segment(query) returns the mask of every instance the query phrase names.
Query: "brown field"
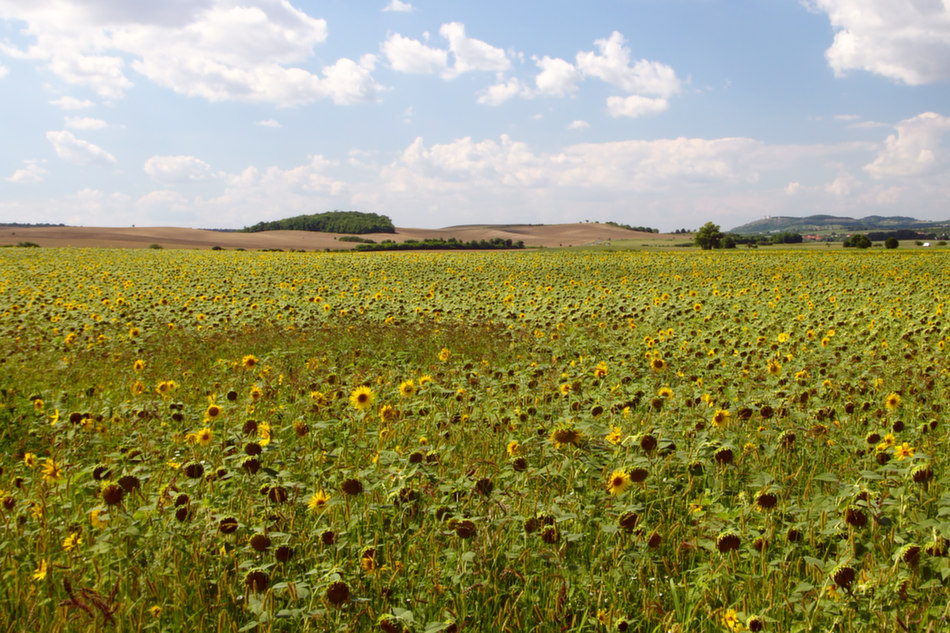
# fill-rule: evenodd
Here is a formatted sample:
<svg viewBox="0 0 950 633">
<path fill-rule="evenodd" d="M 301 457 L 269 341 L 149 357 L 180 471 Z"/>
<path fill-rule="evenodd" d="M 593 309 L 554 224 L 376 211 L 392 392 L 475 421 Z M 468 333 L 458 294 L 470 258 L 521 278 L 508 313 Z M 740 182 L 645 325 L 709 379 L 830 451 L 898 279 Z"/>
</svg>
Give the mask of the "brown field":
<svg viewBox="0 0 950 633">
<path fill-rule="evenodd" d="M 32 242 L 44 247 L 71 247 L 146 248 L 156 243 L 164 248 L 187 249 L 205 249 L 217 246 L 227 249 L 337 250 L 352 249 L 356 243 L 339 241 L 337 234 L 300 231 L 271 231 L 255 233 L 229 232 L 169 227 L 67 227 L 0 227 L 0 245 L 14 245 L 24 242 Z M 362 236 L 379 242 L 387 238 L 399 242 L 410 239 L 453 238 L 464 241 L 498 238 L 524 242 L 527 247 L 555 247 L 580 246 L 619 240 L 660 238 L 659 234 L 632 231 L 600 223 L 573 223 L 542 225 L 470 225 L 437 229 L 398 228 L 395 234 L 368 234 Z"/>
</svg>

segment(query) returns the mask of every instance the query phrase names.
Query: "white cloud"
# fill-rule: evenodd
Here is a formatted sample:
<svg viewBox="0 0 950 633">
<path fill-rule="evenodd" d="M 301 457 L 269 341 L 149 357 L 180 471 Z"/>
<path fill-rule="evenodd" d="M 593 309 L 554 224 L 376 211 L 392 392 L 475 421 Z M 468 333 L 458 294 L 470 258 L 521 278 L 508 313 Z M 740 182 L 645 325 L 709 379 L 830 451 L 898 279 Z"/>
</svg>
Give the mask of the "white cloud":
<svg viewBox="0 0 950 633">
<path fill-rule="evenodd" d="M 804 0 L 810 8 L 825 13 L 835 31 L 834 41 L 826 53 L 827 62 L 838 76 L 853 70 L 863 70 L 911 85 L 918 85 L 950 79 L 950 4 L 941 0 Z"/>
<path fill-rule="evenodd" d="M 383 11 L 388 12 L 409 12 L 413 11 L 413 7 L 410 3 L 399 0 L 391 0 L 383 10 Z"/>
<path fill-rule="evenodd" d="M 482 91 L 477 100 L 479 104 L 497 106 L 524 91 L 520 81 L 516 78 L 511 78 L 504 82 L 495 84 Z"/>
<path fill-rule="evenodd" d="M 276 128 L 280 128 L 283 126 L 279 122 L 273 119 L 262 120 L 257 122 L 256 125 L 263 127 Z"/>
<path fill-rule="evenodd" d="M 23 168 L 17 170 L 10 176 L 5 179 L 9 182 L 19 184 L 33 184 L 41 182 L 48 171 L 40 165 L 42 161 L 34 160 L 25 160 Z"/>
<path fill-rule="evenodd" d="M 104 120 L 87 117 L 66 117 L 65 124 L 67 128 L 79 130 L 89 130 L 102 129 L 108 127 L 108 125 Z"/>
<path fill-rule="evenodd" d="M 144 163 L 144 171 L 153 179 L 164 184 L 175 184 L 206 181 L 217 177 L 209 164 L 195 157 L 178 155 L 179 156 L 153 156 Z"/>
<path fill-rule="evenodd" d="M 669 108 L 669 104 L 667 100 L 662 98 L 651 98 L 638 95 L 633 95 L 626 97 L 612 96 L 607 98 L 607 106 L 608 112 L 611 116 L 616 118 L 621 116 L 634 118 L 642 116 L 655 115 L 664 112 Z"/>
<path fill-rule="evenodd" d="M 624 35 L 614 31 L 609 38 L 595 41 L 599 54 L 592 52 L 579 52 L 576 57 L 577 66 L 579 70 L 588 76 L 597 78 L 630 94 L 647 94 L 667 98 L 680 91 L 680 81 L 671 67 L 662 63 L 640 59 L 631 65 L 630 51 L 625 45 Z"/>
<path fill-rule="evenodd" d="M 784 191 L 787 195 L 792 196 L 796 194 L 800 191 L 801 187 L 801 183 L 797 182 L 792 182 L 787 185 Z"/>
<path fill-rule="evenodd" d="M 403 72 L 428 74 L 444 70 L 447 65 L 448 55 L 447 51 L 429 47 L 419 41 L 396 34 L 391 34 L 381 46 L 383 52 L 393 70 Z"/>
<path fill-rule="evenodd" d="M 45 136 L 53 145 L 58 156 L 63 159 L 78 164 L 113 164 L 117 161 L 113 156 L 98 146 L 78 138 L 68 131 L 48 131 Z"/>
<path fill-rule="evenodd" d="M 87 100 L 82 100 L 69 96 L 66 96 L 50 101 L 50 103 L 64 110 L 74 110 L 85 109 L 95 106 L 94 102 Z"/>
<path fill-rule="evenodd" d="M 510 69 L 511 63 L 504 50 L 490 45 L 485 42 L 465 36 L 465 26 L 457 22 L 443 24 L 440 28 L 440 35 L 449 41 L 449 49 L 454 57 L 454 65 L 445 72 L 448 77 L 454 77 L 466 72 L 477 71 L 491 71 L 502 72 Z"/>
<path fill-rule="evenodd" d="M 943 135 L 950 130 L 950 119 L 930 111 L 909 119 L 904 120 L 896 125 L 897 134 L 888 136 L 885 142 L 885 147 L 872 163 L 867 164 L 864 168 L 875 179 L 924 175 L 947 169 L 950 159 L 942 150 L 941 143 Z"/>
<path fill-rule="evenodd" d="M 535 78 L 537 93 L 541 95 L 561 97 L 573 94 L 576 90 L 576 82 L 583 77 L 575 66 L 562 59 L 545 56 L 536 62 L 541 71 Z"/>
<path fill-rule="evenodd" d="M 574 120 L 568 125 L 568 129 L 573 130 L 587 129 L 591 126 L 587 121 L 581 120 Z"/>
<path fill-rule="evenodd" d="M 7 53 L 44 62 L 50 70 L 68 83 L 89 88 L 105 99 L 119 99 L 132 85 L 129 68 L 151 81 L 180 93 L 212 100 L 235 100 L 294 105 L 331 97 L 337 104 L 375 100 L 379 86 L 367 75 L 372 68 L 364 58 L 357 62 L 343 58 L 316 74 L 298 66 L 312 58 L 314 47 L 327 39 L 326 21 L 312 17 L 291 5 L 289 0 L 243 0 L 240 4 L 223 0 L 175 0 L 152 3 L 133 3 L 112 1 L 54 0 L 25 3 L 12 0 L 0 0 L 0 17 L 25 22 L 24 33 L 34 41 L 25 50 L 11 49 Z"/>
<path fill-rule="evenodd" d="M 1 64 L 0 65 L 0 79 L 4 78 L 8 73 L 9 71 L 6 67 Z"/>
</svg>

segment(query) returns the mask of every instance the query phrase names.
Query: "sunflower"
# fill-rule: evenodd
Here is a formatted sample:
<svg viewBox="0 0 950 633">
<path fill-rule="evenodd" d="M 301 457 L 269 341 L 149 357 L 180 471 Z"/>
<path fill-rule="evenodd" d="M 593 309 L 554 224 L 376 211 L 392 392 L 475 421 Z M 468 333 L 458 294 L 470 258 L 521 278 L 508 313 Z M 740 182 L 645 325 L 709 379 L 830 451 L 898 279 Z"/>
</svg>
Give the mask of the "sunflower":
<svg viewBox="0 0 950 633">
<path fill-rule="evenodd" d="M 141 381 L 137 380 L 131 385 L 130 390 L 133 395 L 141 395 L 145 390 L 145 385 Z"/>
<path fill-rule="evenodd" d="M 572 385 L 569 383 L 565 383 L 560 385 L 559 390 L 562 395 L 567 395 L 571 393 L 572 389 Z"/>
<path fill-rule="evenodd" d="M 889 410 L 895 410 L 899 407 L 901 403 L 901 399 L 900 395 L 895 392 L 891 392 L 887 397 L 885 401 L 885 407 Z"/>
<path fill-rule="evenodd" d="M 379 416 L 382 422 L 390 422 L 396 418 L 396 409 L 391 405 L 387 404 L 382 406 L 379 411 Z"/>
<path fill-rule="evenodd" d="M 718 409 L 713 416 L 712 421 L 713 425 L 717 427 L 722 427 L 728 424 L 731 415 L 729 411 L 722 409 Z"/>
<path fill-rule="evenodd" d="M 661 372 L 666 369 L 666 362 L 661 358 L 657 357 L 652 359 L 650 365 L 652 370 L 657 372 Z"/>
<path fill-rule="evenodd" d="M 409 379 L 400 383 L 399 388 L 399 392 L 401 396 L 406 397 L 413 396 L 416 390 L 416 386 L 413 380 Z"/>
<path fill-rule="evenodd" d="M 350 394 L 350 402 L 353 407 L 359 410 L 365 410 L 372 406 L 375 398 L 373 390 L 366 386 L 359 386 Z"/>
<path fill-rule="evenodd" d="M 903 444 L 897 445 L 894 449 L 894 454 L 898 461 L 908 458 L 913 457 L 915 450 L 911 445 L 906 442 L 901 443 Z"/>
<path fill-rule="evenodd" d="M 245 355 L 241 361 L 241 367 L 244 369 L 251 369 L 256 366 L 258 362 L 258 358 L 253 355 Z"/>
<path fill-rule="evenodd" d="M 438 354 L 438 358 L 441 362 L 445 362 L 449 359 L 451 355 L 451 351 L 447 347 L 443 347 Z"/>
<path fill-rule="evenodd" d="M 658 390 L 658 396 L 667 400 L 671 400 L 673 396 L 673 391 L 668 387 L 663 387 Z"/>
<path fill-rule="evenodd" d="M 45 579 L 47 575 L 47 564 L 45 559 L 42 559 L 36 569 L 32 575 L 33 580 L 37 581 L 41 581 Z"/>
<path fill-rule="evenodd" d="M 252 400 L 256 400 L 260 399 L 263 394 L 262 389 L 258 385 L 254 385 L 250 390 L 249 394 Z"/>
<path fill-rule="evenodd" d="M 66 537 L 65 537 L 62 543 L 62 546 L 65 551 L 71 551 L 75 548 L 82 544 L 82 539 L 78 532 L 72 532 Z"/>
<path fill-rule="evenodd" d="M 23 459 L 24 465 L 29 468 L 33 468 L 37 465 L 38 461 L 37 456 L 35 453 L 28 452 L 24 454 Z"/>
<path fill-rule="evenodd" d="M 608 442 L 615 445 L 621 441 L 621 429 L 618 427 L 612 425 L 611 427 L 610 433 L 607 434 L 604 439 Z"/>
<path fill-rule="evenodd" d="M 195 434 L 195 440 L 199 445 L 204 446 L 209 445 L 213 437 L 213 432 L 209 427 L 204 427 Z"/>
<path fill-rule="evenodd" d="M 576 446 L 580 444 L 583 438 L 582 433 L 577 429 L 565 427 L 559 427 L 553 431 L 550 437 L 551 442 L 558 448 L 565 445 L 572 445 Z"/>
<path fill-rule="evenodd" d="M 781 371 L 781 365 L 776 359 L 771 359 L 768 363 L 768 372 L 773 375 L 778 375 Z"/>
<path fill-rule="evenodd" d="M 608 367 L 606 363 L 602 362 L 599 362 L 593 371 L 595 378 L 601 379 L 606 376 L 608 371 Z"/>
<path fill-rule="evenodd" d="M 418 379 L 418 386 L 422 386 L 432 381 L 432 377 L 430 375 L 426 374 L 425 374 Z"/>
<path fill-rule="evenodd" d="M 331 497 L 322 489 L 314 493 L 311 497 L 308 503 L 308 509 L 314 514 L 318 514 L 324 507 Z"/>
<path fill-rule="evenodd" d="M 144 369 L 146 365 L 145 361 L 141 359 L 136 359 L 133 364 L 133 370 L 136 372 L 140 372 Z"/>
<path fill-rule="evenodd" d="M 62 469 L 55 462 L 52 458 L 47 458 L 41 468 L 42 473 L 44 480 L 48 483 L 52 483 L 57 481 L 62 478 L 63 474 Z"/>
<path fill-rule="evenodd" d="M 516 440 L 512 440 L 507 444 L 506 449 L 507 454 L 511 457 L 516 457 L 520 455 L 521 448 L 519 442 Z"/>
<path fill-rule="evenodd" d="M 624 470 L 614 470 L 608 479 L 607 490 L 608 493 L 613 496 L 621 493 L 631 484 L 631 476 Z"/>
<path fill-rule="evenodd" d="M 205 415 L 206 419 L 212 420 L 218 417 L 222 412 L 221 408 L 216 404 L 210 404 L 206 410 Z"/>
</svg>

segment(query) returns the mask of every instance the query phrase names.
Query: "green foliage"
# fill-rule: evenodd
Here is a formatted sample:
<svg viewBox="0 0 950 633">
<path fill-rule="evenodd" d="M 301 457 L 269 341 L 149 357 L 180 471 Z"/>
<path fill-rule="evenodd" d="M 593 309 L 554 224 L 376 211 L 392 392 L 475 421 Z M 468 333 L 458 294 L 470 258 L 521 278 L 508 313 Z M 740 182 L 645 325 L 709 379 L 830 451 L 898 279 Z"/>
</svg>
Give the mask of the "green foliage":
<svg viewBox="0 0 950 633">
<path fill-rule="evenodd" d="M 860 233 L 856 233 L 843 241 L 843 246 L 847 248 L 851 247 L 863 249 L 869 248 L 872 244 L 866 235 Z"/>
<path fill-rule="evenodd" d="M 351 242 L 367 244 L 372 244 L 376 241 L 370 238 L 365 238 L 353 235 L 345 235 L 338 238 L 338 241 L 345 242 Z"/>
<path fill-rule="evenodd" d="M 724 236 L 720 229 L 720 226 L 710 221 L 703 225 L 696 233 L 694 237 L 694 243 L 699 246 L 704 250 L 716 249 L 721 247 L 721 243 Z"/>
<path fill-rule="evenodd" d="M 892 236 L 887 238 L 884 243 L 885 249 L 895 249 L 899 247 L 899 242 L 897 238 Z"/>
<path fill-rule="evenodd" d="M 268 222 L 261 222 L 243 230 L 247 232 L 255 232 L 275 230 L 294 230 L 320 232 L 357 234 L 374 233 L 395 233 L 395 227 L 387 216 L 372 213 L 353 211 L 333 211 L 322 213 L 296 216 L 280 220 Z"/>
<path fill-rule="evenodd" d="M 157 243 L 149 244 L 149 248 L 155 250 L 159 250 L 164 249 L 162 245 Z"/>
<path fill-rule="evenodd" d="M 659 233 L 659 229 L 655 228 L 648 227 L 642 226 L 632 226 L 627 224 L 619 223 L 612 221 L 608 221 L 603 223 L 604 224 L 632 231 L 652 233 Z"/>
<path fill-rule="evenodd" d="M 520 249 L 524 248 L 524 243 L 520 240 L 516 242 L 510 239 L 494 238 L 487 240 L 473 240 L 465 242 L 452 238 L 445 239 L 439 238 L 429 238 L 420 241 L 412 239 L 399 243 L 389 240 L 376 244 L 359 244 L 354 249 L 359 251 L 426 250 L 489 250 Z"/>
</svg>

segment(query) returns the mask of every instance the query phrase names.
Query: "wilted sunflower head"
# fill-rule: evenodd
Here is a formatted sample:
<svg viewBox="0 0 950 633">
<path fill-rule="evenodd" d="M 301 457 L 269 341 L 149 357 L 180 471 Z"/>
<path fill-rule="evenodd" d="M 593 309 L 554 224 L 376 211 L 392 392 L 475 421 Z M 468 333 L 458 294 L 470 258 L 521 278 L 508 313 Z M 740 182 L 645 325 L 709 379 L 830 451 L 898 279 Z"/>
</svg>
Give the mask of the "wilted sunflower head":
<svg viewBox="0 0 950 633">
<path fill-rule="evenodd" d="M 572 445 L 576 446 L 581 443 L 583 436 L 579 430 L 569 427 L 559 427 L 552 432 L 550 439 L 556 448 L 567 445 Z"/>
</svg>

